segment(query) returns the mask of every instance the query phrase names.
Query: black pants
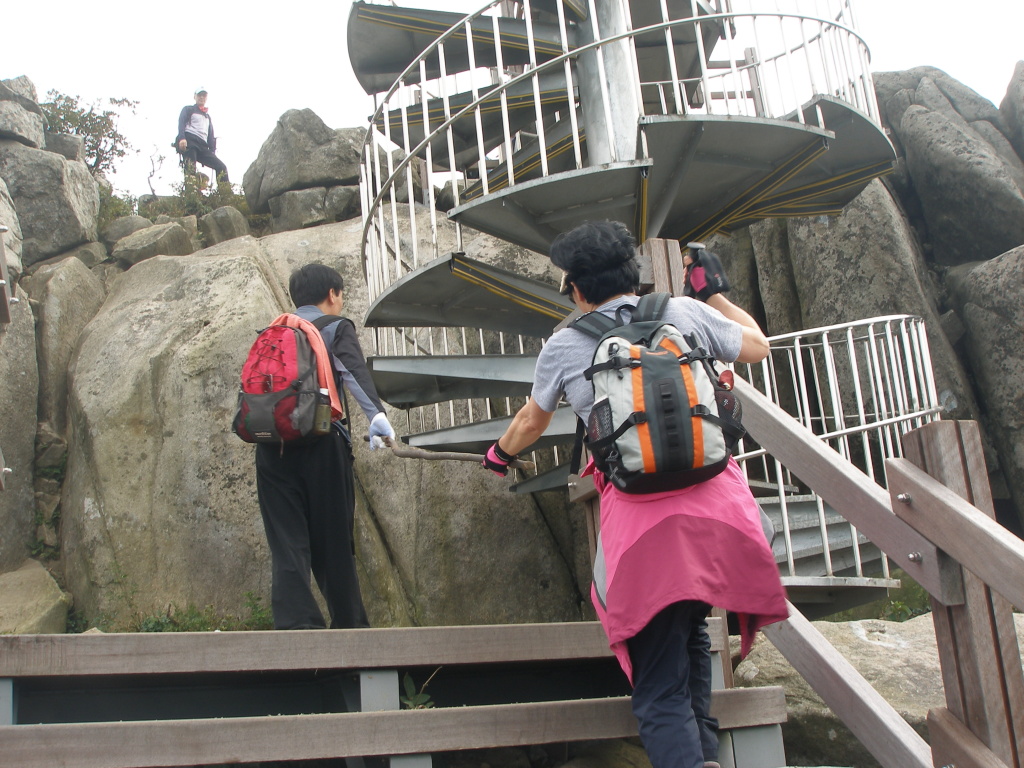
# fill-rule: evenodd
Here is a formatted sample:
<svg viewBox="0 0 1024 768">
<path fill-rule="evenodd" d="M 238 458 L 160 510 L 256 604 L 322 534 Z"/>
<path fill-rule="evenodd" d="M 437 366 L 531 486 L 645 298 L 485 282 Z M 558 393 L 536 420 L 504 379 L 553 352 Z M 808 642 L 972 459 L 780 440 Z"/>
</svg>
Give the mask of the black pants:
<svg viewBox="0 0 1024 768">
<path fill-rule="evenodd" d="M 632 638 L 627 641 L 633 672 L 632 708 L 638 722 L 640 736 L 653 768 L 702 768 L 705 762 L 718 760 L 718 720 L 710 716 L 711 684 L 711 646 L 706 620 L 710 607 L 698 601 L 680 601 L 666 607 Z"/>
<path fill-rule="evenodd" d="M 187 169 L 193 172 L 197 162 L 213 170 L 217 180 L 230 183 L 226 166 L 214 153 L 204 141 L 194 136 L 186 135 L 187 149 L 182 154 Z"/>
<path fill-rule="evenodd" d="M 354 551 L 354 489 L 351 452 L 346 439 L 333 429 L 330 434 L 309 444 L 285 447 L 263 444 L 257 445 L 256 458 L 258 498 L 272 559 L 272 610 L 276 629 L 322 628 L 326 626 L 311 589 L 310 571 L 327 603 L 331 628 L 369 627 L 359 588 Z"/>
</svg>

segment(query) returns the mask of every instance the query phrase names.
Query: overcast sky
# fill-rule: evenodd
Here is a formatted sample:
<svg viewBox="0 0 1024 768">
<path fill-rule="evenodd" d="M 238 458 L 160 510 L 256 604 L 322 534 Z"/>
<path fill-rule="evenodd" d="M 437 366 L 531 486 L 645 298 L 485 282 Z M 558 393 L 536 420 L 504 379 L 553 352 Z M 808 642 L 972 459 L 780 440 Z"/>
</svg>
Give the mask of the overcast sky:
<svg viewBox="0 0 1024 768">
<path fill-rule="evenodd" d="M 78 96 L 84 101 L 122 96 L 139 101 L 138 115 L 125 117 L 119 127 L 140 153 L 122 164 L 112 179 L 117 189 L 137 195 L 147 193 L 151 155 L 166 156 L 156 189 L 164 193 L 180 176 L 171 145 L 180 108 L 191 101 L 198 85 L 209 89 L 209 105 L 219 142 L 219 152 L 237 185 L 281 114 L 292 108 L 311 108 L 332 128 L 363 126 L 373 104 L 355 82 L 349 64 L 345 41 L 349 4 L 295 0 L 275 5 L 212 0 L 191 4 L 134 5 L 97 0 L 85 8 L 76 0 L 50 0 L 46 2 L 11 2 L 3 10 L 4 33 L 0 51 L 0 80 L 26 74 L 36 85 L 41 102 L 50 88 Z M 873 72 L 927 65 L 939 67 L 999 106 L 1017 60 L 1024 60 L 1024 0 L 977 0 L 969 5 L 957 0 L 855 0 L 860 31 L 871 47 Z M 399 0 L 398 5 L 469 11 L 479 8 L 484 0 Z"/>
</svg>

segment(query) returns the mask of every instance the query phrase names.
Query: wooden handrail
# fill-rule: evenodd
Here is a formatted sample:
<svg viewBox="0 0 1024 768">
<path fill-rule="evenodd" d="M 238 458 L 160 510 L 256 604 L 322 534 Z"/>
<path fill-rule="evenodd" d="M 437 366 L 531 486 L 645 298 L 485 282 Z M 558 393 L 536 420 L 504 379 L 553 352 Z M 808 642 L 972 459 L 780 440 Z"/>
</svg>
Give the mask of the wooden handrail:
<svg viewBox="0 0 1024 768">
<path fill-rule="evenodd" d="M 888 491 L 843 458 L 747 382 L 737 376 L 735 383 L 736 392 L 743 405 L 743 423 L 753 439 L 797 476 L 888 555 L 914 580 L 948 606 L 963 603 L 963 585 L 959 568 L 953 560 L 893 513 Z"/>
<path fill-rule="evenodd" d="M 790 619 L 762 628 L 764 634 L 878 761 L 887 768 L 932 768 L 931 750 L 928 745 L 899 714 L 794 606 L 789 604 Z"/>
<path fill-rule="evenodd" d="M 906 497 L 893 507 L 894 513 L 1016 606 L 1024 606 L 1024 541 L 1007 535 L 1006 529 L 955 493 L 944 486 L 906 459 L 890 459 L 885 463 L 891 494 Z"/>
<path fill-rule="evenodd" d="M 744 381 L 736 379 L 736 390 L 744 405 L 744 423 L 755 440 L 854 525 L 928 591 L 931 596 L 948 708 L 931 711 L 928 718 L 934 737 L 930 748 L 827 641 L 793 607 L 791 619 L 767 628 L 763 632 L 883 766 L 896 768 L 956 765 L 962 768 L 1021 768 L 1021 745 L 1016 741 L 1024 731 L 1024 680 L 1009 605 L 1024 605 L 1024 544 L 992 520 L 991 505 L 976 426 L 969 422 L 935 422 L 909 434 L 913 460 L 887 460 L 889 491 L 883 489 Z"/>
</svg>

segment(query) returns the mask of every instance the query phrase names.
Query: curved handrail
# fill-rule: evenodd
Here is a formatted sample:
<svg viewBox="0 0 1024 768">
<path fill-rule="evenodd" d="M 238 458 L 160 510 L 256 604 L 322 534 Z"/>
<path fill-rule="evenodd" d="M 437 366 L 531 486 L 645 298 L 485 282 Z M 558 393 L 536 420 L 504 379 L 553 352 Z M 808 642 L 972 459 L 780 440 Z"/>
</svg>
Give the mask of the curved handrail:
<svg viewBox="0 0 1024 768">
<path fill-rule="evenodd" d="M 850 26 L 807 14 L 774 12 L 740 13 L 732 12 L 669 20 L 605 37 L 549 59 L 539 66 L 528 69 L 505 82 L 496 84 L 471 102 L 448 117 L 428 134 L 414 147 L 407 150 L 406 155 L 379 186 L 380 192 L 365 206 L 362 239 L 364 251 L 374 214 L 397 183 L 401 174 L 437 136 L 447 132 L 458 120 L 477 109 L 485 100 L 506 92 L 516 85 L 551 71 L 582 54 L 609 46 L 618 42 L 675 28 L 718 22 L 731 22 L 737 19 L 755 19 L 762 18 L 817 23 L 846 34 L 857 41 L 870 59 L 870 51 L 862 36 Z M 466 17 L 439 38 L 408 66 L 384 98 L 372 118 L 363 142 L 362 153 L 367 163 L 367 148 L 376 149 L 374 140 L 377 120 L 385 118 L 390 100 L 404 85 L 404 79 L 443 47 L 444 42 L 463 29 L 470 23 L 498 5 L 501 0 L 496 0 L 484 8 Z M 807 47 L 808 40 L 801 45 L 764 59 L 770 60 Z M 676 82 L 687 83 L 703 81 L 707 76 L 703 73 L 700 78 L 687 78 Z M 719 80 L 733 73 L 729 72 L 715 77 Z M 875 119 L 869 110 L 868 116 Z"/>
</svg>

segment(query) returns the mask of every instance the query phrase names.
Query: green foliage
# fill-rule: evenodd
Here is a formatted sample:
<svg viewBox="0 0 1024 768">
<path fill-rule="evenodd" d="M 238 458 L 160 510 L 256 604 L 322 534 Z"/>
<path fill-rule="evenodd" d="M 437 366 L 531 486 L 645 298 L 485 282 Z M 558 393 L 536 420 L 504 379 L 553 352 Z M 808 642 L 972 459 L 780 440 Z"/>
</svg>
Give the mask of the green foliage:
<svg viewBox="0 0 1024 768">
<path fill-rule="evenodd" d="M 254 592 L 246 592 L 245 597 L 245 611 L 242 616 L 223 614 L 210 604 L 200 608 L 192 603 L 182 609 L 172 604 L 166 611 L 150 615 L 144 615 L 132 608 L 130 618 L 118 621 L 107 615 L 101 615 L 91 621 L 77 611 L 69 614 L 67 630 L 70 634 L 83 632 L 91 626 L 95 626 L 106 632 L 193 632 L 273 630 L 273 621 L 271 611 Z M 130 603 L 135 606 L 135 590 L 128 590 Z"/>
<path fill-rule="evenodd" d="M 101 232 L 113 221 L 118 218 L 135 214 L 137 209 L 137 199 L 128 193 L 117 195 L 105 184 L 101 184 L 99 188 L 100 204 L 97 228 Z"/>
<path fill-rule="evenodd" d="M 133 149 L 125 136 L 118 131 L 119 110 L 128 109 L 133 115 L 139 102 L 125 98 L 107 98 L 109 109 L 104 109 L 100 100 L 87 104 L 80 103 L 78 95 L 72 96 L 51 89 L 47 95 L 49 102 L 40 105 L 52 132 L 82 136 L 84 143 L 84 151 L 86 162 L 93 172 L 116 173 L 116 161 L 124 157 Z"/>
<path fill-rule="evenodd" d="M 49 545 L 41 539 L 36 538 L 29 542 L 28 549 L 30 557 L 34 558 L 41 561 L 52 561 L 60 558 L 60 549 L 59 545 Z"/>
<path fill-rule="evenodd" d="M 200 217 L 224 206 L 234 207 L 248 219 L 251 227 L 254 219 L 270 218 L 251 215 L 244 195 L 237 192 L 232 184 L 223 182 L 214 187 L 206 186 L 205 175 L 198 173 L 186 174 L 182 182 L 173 186 L 174 195 L 143 201 L 139 206 L 139 213 L 154 220 L 158 215 L 165 215 L 173 218 L 191 215 Z"/>
<path fill-rule="evenodd" d="M 424 683 L 422 687 L 417 691 L 415 684 L 410 674 L 406 673 L 403 678 L 403 686 L 405 691 L 405 695 L 400 697 L 400 701 L 403 707 L 407 709 L 424 709 L 433 707 L 434 703 L 431 699 L 430 695 L 425 692 L 426 687 L 436 674 L 440 671 L 441 667 L 438 667 Z"/>
<path fill-rule="evenodd" d="M 149 632 L 192 632 L 265 630 L 274 628 L 270 611 L 254 592 L 246 592 L 245 599 L 248 616 L 234 616 L 221 614 L 211 604 L 200 608 L 191 604 L 182 610 L 172 605 L 165 613 L 140 618 L 128 631 Z"/>
</svg>

